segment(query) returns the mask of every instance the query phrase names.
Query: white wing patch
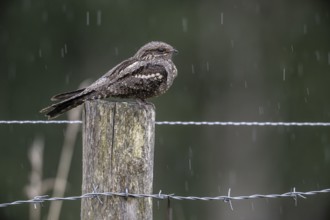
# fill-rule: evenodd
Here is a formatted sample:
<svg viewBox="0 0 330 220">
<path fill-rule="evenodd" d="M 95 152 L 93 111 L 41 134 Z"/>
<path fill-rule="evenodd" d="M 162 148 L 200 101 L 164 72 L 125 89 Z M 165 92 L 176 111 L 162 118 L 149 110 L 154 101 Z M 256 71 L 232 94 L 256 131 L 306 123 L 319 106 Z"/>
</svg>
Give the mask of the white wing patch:
<svg viewBox="0 0 330 220">
<path fill-rule="evenodd" d="M 124 69 L 121 71 L 120 70 L 120 74 L 123 70 L 130 69 L 135 69 L 138 64 L 139 66 L 140 62 L 137 61 L 128 66 Z"/>
<path fill-rule="evenodd" d="M 155 73 L 155 74 L 144 75 L 140 74 L 134 75 L 134 77 L 141 79 L 150 79 L 154 78 L 161 79 L 164 77 L 159 73 Z"/>
</svg>

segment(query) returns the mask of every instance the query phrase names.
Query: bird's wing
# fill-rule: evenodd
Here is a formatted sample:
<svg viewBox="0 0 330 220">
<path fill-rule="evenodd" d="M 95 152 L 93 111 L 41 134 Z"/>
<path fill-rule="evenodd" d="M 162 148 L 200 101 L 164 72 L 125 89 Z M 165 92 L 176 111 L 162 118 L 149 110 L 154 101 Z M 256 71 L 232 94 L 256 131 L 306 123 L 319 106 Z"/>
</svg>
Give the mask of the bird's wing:
<svg viewBox="0 0 330 220">
<path fill-rule="evenodd" d="M 114 67 L 97 80 L 89 86 L 86 88 L 85 92 L 87 92 L 93 90 L 97 90 L 103 87 L 104 86 L 108 86 L 112 84 L 117 81 L 123 76 L 127 74 L 129 74 L 130 71 L 134 71 L 136 67 L 137 68 L 138 68 L 142 65 L 144 65 L 143 62 L 131 58 L 124 61 L 120 63 Z"/>
<path fill-rule="evenodd" d="M 114 89 L 114 95 L 126 95 L 137 94 L 141 92 L 146 94 L 144 94 L 147 98 L 150 94 L 154 94 L 160 85 L 167 81 L 168 73 L 164 65 L 154 63 L 150 62 L 146 62 L 145 65 L 139 65 L 138 68 L 134 68 L 134 70 L 128 74 L 124 74 L 119 78 L 117 80 L 112 86 L 118 89 Z M 124 84 L 124 88 L 122 87 Z"/>
<path fill-rule="evenodd" d="M 144 86 L 148 87 L 152 85 L 153 86 L 157 86 L 151 84 L 154 79 L 156 84 L 160 85 L 160 83 L 167 80 L 168 69 L 162 63 L 157 61 L 157 62 L 149 60 L 138 60 L 134 58 L 129 59 L 124 61 L 119 64 L 113 68 L 92 84 L 86 88 L 86 90 L 82 93 L 88 93 L 92 91 L 104 93 L 105 89 L 117 83 L 121 84 L 122 83 L 129 87 L 132 86 L 136 86 L 136 83 L 141 84 L 145 84 Z M 127 84 L 128 80 L 130 82 Z M 153 79 L 151 78 L 156 77 Z"/>
<path fill-rule="evenodd" d="M 167 75 L 167 70 L 163 65 L 156 63 L 149 62 L 145 62 L 144 65 L 140 65 L 132 71 L 130 75 L 126 74 L 121 76 L 119 79 L 120 80 L 124 80 L 129 77 L 140 79 L 150 80 L 154 80 L 161 79 L 166 81 Z"/>
<path fill-rule="evenodd" d="M 108 86 L 116 82 L 122 82 L 124 81 L 136 79 L 153 80 L 152 78 L 157 81 L 161 79 L 166 81 L 167 77 L 167 71 L 168 71 L 161 63 L 152 61 L 134 61 L 132 62 L 128 62 L 123 65 L 122 65 L 117 69 L 117 73 L 116 73 L 109 75 L 108 82 L 110 82 L 106 85 Z"/>
</svg>

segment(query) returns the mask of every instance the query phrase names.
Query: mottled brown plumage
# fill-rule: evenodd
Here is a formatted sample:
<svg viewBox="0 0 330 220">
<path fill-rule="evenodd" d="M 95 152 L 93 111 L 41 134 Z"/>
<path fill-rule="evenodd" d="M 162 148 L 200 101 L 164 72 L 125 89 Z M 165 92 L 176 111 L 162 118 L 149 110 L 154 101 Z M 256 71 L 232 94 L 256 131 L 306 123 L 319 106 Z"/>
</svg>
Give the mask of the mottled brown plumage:
<svg viewBox="0 0 330 220">
<path fill-rule="evenodd" d="M 148 43 L 139 49 L 134 56 L 122 62 L 110 70 L 103 76 L 86 88 L 56 95 L 51 98 L 52 101 L 60 101 L 39 111 L 45 114 L 49 119 L 54 118 L 75 107 L 85 102 L 86 100 L 101 99 L 109 97 L 130 98 L 145 101 L 145 99 L 157 96 L 163 94 L 169 89 L 177 75 L 177 70 L 172 60 L 173 53 L 177 52 L 171 45 L 158 41 Z"/>
</svg>

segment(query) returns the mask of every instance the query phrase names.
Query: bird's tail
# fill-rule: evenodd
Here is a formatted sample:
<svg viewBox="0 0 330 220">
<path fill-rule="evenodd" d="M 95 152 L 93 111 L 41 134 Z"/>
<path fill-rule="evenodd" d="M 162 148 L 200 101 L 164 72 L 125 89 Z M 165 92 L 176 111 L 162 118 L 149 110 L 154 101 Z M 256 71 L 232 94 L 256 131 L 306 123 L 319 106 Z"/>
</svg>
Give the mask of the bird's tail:
<svg viewBox="0 0 330 220">
<path fill-rule="evenodd" d="M 57 117 L 65 112 L 82 104 L 86 99 L 86 97 L 91 93 L 81 93 L 81 91 L 80 90 L 80 95 L 78 92 L 74 91 L 74 92 L 65 93 L 57 95 L 52 98 L 52 100 L 61 100 L 63 100 L 59 102 L 51 105 L 41 110 L 40 113 L 44 113 L 46 114 L 44 115 L 48 117 L 48 119 L 52 119 Z M 65 100 L 64 97 L 69 97 Z M 54 97 L 58 97 L 54 99 L 53 99 Z M 72 95 L 70 97 L 69 93 L 70 94 Z"/>
<path fill-rule="evenodd" d="M 53 101 L 59 101 L 68 99 L 83 92 L 85 89 L 84 87 L 83 89 L 79 89 L 74 91 L 67 92 L 55 95 L 50 99 Z"/>
</svg>

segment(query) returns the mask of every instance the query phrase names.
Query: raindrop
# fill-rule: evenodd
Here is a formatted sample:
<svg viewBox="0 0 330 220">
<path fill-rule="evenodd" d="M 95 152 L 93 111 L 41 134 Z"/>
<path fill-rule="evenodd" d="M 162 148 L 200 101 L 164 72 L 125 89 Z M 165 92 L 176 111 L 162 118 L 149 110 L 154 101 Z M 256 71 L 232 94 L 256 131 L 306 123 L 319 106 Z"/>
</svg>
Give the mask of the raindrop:
<svg viewBox="0 0 330 220">
<path fill-rule="evenodd" d="M 230 185 L 235 185 L 237 182 L 237 173 L 234 171 L 229 171 L 228 181 Z"/>
<path fill-rule="evenodd" d="M 231 43 L 231 47 L 234 48 L 234 40 L 231 40 L 230 43 Z"/>
<path fill-rule="evenodd" d="M 188 181 L 185 181 L 185 190 L 188 191 L 189 191 L 189 186 Z"/>
<path fill-rule="evenodd" d="M 61 57 L 64 58 L 64 48 L 61 48 Z"/>
<path fill-rule="evenodd" d="M 26 10 L 30 10 L 31 6 L 31 0 L 24 0 L 23 3 L 23 10 L 28 11 Z"/>
<path fill-rule="evenodd" d="M 101 24 L 102 17 L 102 13 L 101 10 L 98 10 L 97 13 L 97 26 L 100 26 Z"/>
<path fill-rule="evenodd" d="M 318 26 L 320 23 L 320 15 L 319 14 L 315 14 L 315 22 Z"/>
<path fill-rule="evenodd" d="M 252 141 L 255 142 L 257 141 L 257 130 L 254 128 L 252 131 Z"/>
<path fill-rule="evenodd" d="M 189 170 L 191 171 L 192 170 L 192 166 L 191 159 L 190 157 L 188 162 L 189 166 Z"/>
<path fill-rule="evenodd" d="M 294 50 L 293 45 L 291 45 L 291 51 L 293 54 Z"/>
<path fill-rule="evenodd" d="M 259 114 L 262 115 L 264 114 L 264 110 L 263 106 L 259 106 Z"/>
<path fill-rule="evenodd" d="M 278 110 L 280 110 L 281 106 L 280 102 L 278 102 L 277 105 Z"/>
<path fill-rule="evenodd" d="M 327 134 L 322 134 L 321 139 L 321 143 L 323 144 L 327 144 L 328 142 L 328 138 Z"/>
<path fill-rule="evenodd" d="M 192 164 L 193 153 L 191 147 L 189 147 L 189 170 L 191 174 L 192 175 L 193 175 Z"/>
<path fill-rule="evenodd" d="M 283 207 L 281 205 L 279 208 L 279 213 L 282 214 L 283 214 Z"/>
<path fill-rule="evenodd" d="M 258 13 L 259 15 L 260 11 L 260 5 L 258 4 L 256 4 L 256 8 L 254 9 L 256 9 L 256 13 Z"/>
<path fill-rule="evenodd" d="M 191 65 L 192 73 L 193 74 L 195 74 L 195 69 L 193 64 Z"/>
<path fill-rule="evenodd" d="M 328 65 L 330 65 L 330 52 L 328 52 Z"/>
<path fill-rule="evenodd" d="M 287 80 L 286 79 L 286 70 L 284 66 L 283 71 L 283 81 Z"/>
<path fill-rule="evenodd" d="M 117 47 L 115 47 L 115 55 L 118 56 L 119 52 Z"/>
<path fill-rule="evenodd" d="M 67 48 L 67 44 L 64 44 L 64 53 L 67 54 L 68 53 Z"/>
<path fill-rule="evenodd" d="M 183 32 L 187 32 L 188 28 L 188 22 L 186 18 L 182 18 L 182 24 Z"/>
<path fill-rule="evenodd" d="M 251 202 L 251 210 L 254 211 L 255 211 L 255 207 L 253 202 Z"/>
<path fill-rule="evenodd" d="M 257 69 L 259 68 L 258 62 L 254 62 L 253 65 L 254 68 Z"/>
<path fill-rule="evenodd" d="M 68 84 L 69 84 L 70 80 L 70 75 L 68 73 L 65 78 L 65 83 Z"/>
<path fill-rule="evenodd" d="M 42 22 L 46 23 L 48 20 L 48 12 L 47 11 L 43 11 L 42 16 Z"/>
<path fill-rule="evenodd" d="M 320 53 L 317 49 L 317 51 L 315 51 L 316 60 L 319 61 L 320 61 L 321 57 Z"/>
<path fill-rule="evenodd" d="M 35 60 L 35 55 L 34 54 L 30 54 L 28 55 L 28 59 L 30 62 L 34 62 Z"/>
<path fill-rule="evenodd" d="M 310 95 L 309 88 L 306 88 L 307 97 L 308 96 Z"/>
<path fill-rule="evenodd" d="M 303 75 L 303 64 L 299 63 L 301 64 L 298 64 L 297 71 L 298 71 L 298 75 L 301 76 Z"/>
<path fill-rule="evenodd" d="M 62 11 L 65 12 L 67 11 L 67 7 L 66 4 L 63 4 L 62 7 Z"/>
<path fill-rule="evenodd" d="M 224 13 L 222 11 L 220 14 L 220 24 L 223 25 L 224 21 L 224 16 L 223 18 Z"/>
<path fill-rule="evenodd" d="M 87 10 L 86 15 L 86 25 L 89 26 L 90 22 L 89 10 L 88 12 Z"/>
<path fill-rule="evenodd" d="M 42 56 L 42 50 L 40 48 L 38 52 L 40 59 Z"/>
<path fill-rule="evenodd" d="M 206 65 L 206 71 L 209 72 L 209 62 L 207 60 Z"/>
<path fill-rule="evenodd" d="M 306 23 L 303 27 L 303 33 L 306 34 L 307 34 L 307 27 Z"/>
<path fill-rule="evenodd" d="M 245 88 L 247 88 L 248 87 L 247 82 L 246 80 L 244 84 Z"/>
<path fill-rule="evenodd" d="M 324 151 L 325 161 L 328 162 L 330 161 L 330 149 L 327 145 L 324 149 L 325 153 Z"/>
</svg>

